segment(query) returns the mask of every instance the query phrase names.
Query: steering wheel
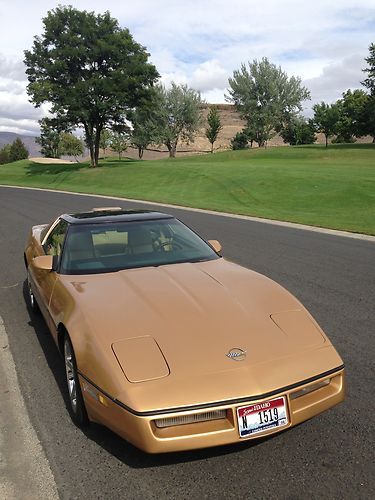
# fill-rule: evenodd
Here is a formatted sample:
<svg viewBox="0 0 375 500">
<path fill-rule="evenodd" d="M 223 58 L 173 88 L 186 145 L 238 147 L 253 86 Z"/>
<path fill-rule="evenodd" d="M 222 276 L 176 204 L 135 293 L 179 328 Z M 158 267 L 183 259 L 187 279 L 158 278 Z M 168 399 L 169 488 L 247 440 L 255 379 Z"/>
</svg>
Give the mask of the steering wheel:
<svg viewBox="0 0 375 500">
<path fill-rule="evenodd" d="M 159 244 L 159 250 L 165 249 L 163 248 L 169 246 L 170 246 L 175 249 L 180 250 L 183 248 L 182 245 L 176 242 L 172 241 L 164 241 Z"/>
</svg>

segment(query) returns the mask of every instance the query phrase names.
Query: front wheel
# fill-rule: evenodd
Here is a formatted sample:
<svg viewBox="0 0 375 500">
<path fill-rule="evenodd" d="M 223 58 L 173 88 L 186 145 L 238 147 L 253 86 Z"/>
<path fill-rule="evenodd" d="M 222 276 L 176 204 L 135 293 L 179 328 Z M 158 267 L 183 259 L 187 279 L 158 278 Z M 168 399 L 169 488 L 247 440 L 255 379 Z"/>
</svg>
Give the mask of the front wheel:
<svg viewBox="0 0 375 500">
<path fill-rule="evenodd" d="M 68 335 L 66 333 L 64 340 L 64 355 L 66 378 L 69 400 L 69 407 L 71 418 L 77 426 L 82 427 L 88 425 L 89 421 L 82 394 L 78 377 L 76 361 L 72 344 Z"/>
<path fill-rule="evenodd" d="M 27 276 L 27 285 L 28 299 L 31 310 L 35 313 L 39 313 L 40 311 L 39 307 L 32 289 L 30 276 L 28 271 Z"/>
</svg>

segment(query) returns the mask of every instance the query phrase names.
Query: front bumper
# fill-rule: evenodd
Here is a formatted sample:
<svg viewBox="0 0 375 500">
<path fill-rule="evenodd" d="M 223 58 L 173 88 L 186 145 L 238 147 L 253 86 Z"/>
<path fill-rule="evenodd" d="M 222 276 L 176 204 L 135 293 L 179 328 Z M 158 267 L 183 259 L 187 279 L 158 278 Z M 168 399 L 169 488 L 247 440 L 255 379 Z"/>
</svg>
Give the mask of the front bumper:
<svg viewBox="0 0 375 500">
<path fill-rule="evenodd" d="M 332 373 L 324 375 L 306 383 L 296 384 L 291 388 L 272 393 L 272 397 L 249 398 L 249 402 L 245 401 L 204 405 L 193 410 L 184 411 L 180 409 L 175 412 L 168 410 L 145 415 L 134 413 L 119 403 L 99 391 L 85 379 L 80 378 L 82 390 L 89 416 L 91 420 L 103 424 L 137 447 L 148 453 L 156 453 L 171 452 L 225 445 L 266 436 L 273 434 L 294 426 L 317 415 L 343 401 L 345 396 L 345 382 L 344 369 L 342 368 Z M 237 408 L 256 403 L 261 403 L 284 395 L 287 402 L 288 424 L 280 428 L 276 427 L 252 436 L 240 438 L 237 417 Z M 207 413 L 208 410 L 225 410 L 225 418 L 163 427 L 158 427 L 156 421 L 162 419 L 170 419 L 187 415 L 197 415 L 201 413 Z M 328 380 L 326 384 L 310 392 L 306 391 Z"/>
</svg>

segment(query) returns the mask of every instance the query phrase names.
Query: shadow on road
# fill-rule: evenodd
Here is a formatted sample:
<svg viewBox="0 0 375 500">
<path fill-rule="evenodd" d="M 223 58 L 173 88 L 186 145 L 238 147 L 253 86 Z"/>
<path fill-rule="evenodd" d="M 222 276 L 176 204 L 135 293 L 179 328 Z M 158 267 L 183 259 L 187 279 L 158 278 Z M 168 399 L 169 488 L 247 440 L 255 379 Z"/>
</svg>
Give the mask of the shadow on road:
<svg viewBox="0 0 375 500">
<path fill-rule="evenodd" d="M 263 442 L 273 438 L 273 436 L 264 437 L 253 441 L 249 441 L 237 444 L 199 450 L 153 455 L 144 453 L 105 427 L 98 424 L 91 423 L 90 426 L 82 430 L 86 437 L 96 443 L 119 460 L 132 468 L 143 468 L 156 467 L 186 462 L 192 462 L 225 455 L 240 451 L 244 448 L 248 448 L 259 445 Z M 46 324 L 41 314 L 32 312 L 28 300 L 27 283 L 26 279 L 23 285 L 23 294 L 27 307 L 30 318 L 29 324 L 35 331 L 36 336 L 39 342 L 49 367 L 53 375 L 66 407 L 66 411 L 69 411 L 69 399 L 66 386 L 65 377 L 65 369 L 62 357 L 57 348 Z M 73 421 L 70 425 L 74 426 Z"/>
</svg>

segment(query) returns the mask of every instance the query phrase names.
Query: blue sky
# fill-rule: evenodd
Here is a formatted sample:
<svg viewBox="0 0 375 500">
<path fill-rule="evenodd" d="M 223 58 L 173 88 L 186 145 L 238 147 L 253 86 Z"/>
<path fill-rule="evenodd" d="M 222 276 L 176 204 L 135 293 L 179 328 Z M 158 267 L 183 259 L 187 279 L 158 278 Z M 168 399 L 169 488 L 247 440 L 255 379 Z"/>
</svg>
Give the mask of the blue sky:
<svg viewBox="0 0 375 500">
<path fill-rule="evenodd" d="M 263 2 L 248 0 L 192 0 L 188 1 L 170 0 L 138 0 L 134 2 L 72 0 L 68 3 L 77 8 L 101 12 L 108 9 L 123 27 L 128 27 L 136 40 L 146 46 L 165 84 L 169 85 L 171 81 L 187 84 L 200 91 L 208 102 L 223 102 L 229 77 L 242 63 L 266 56 L 290 75 L 300 76 L 310 91 L 312 99 L 305 103 L 305 115 L 311 114 L 311 105 L 322 100 L 333 102 L 348 88 L 359 88 L 369 44 L 375 41 L 375 0 L 309 0 L 270 0 Z M 37 120 L 45 114 L 47 108 L 35 109 L 29 104 L 25 90 L 27 83 L 22 62 L 24 49 L 31 48 L 33 37 L 42 32 L 42 17 L 59 3 L 48 0 L 14 0 L 10 2 L 0 1 L 0 16 L 2 23 L 0 34 L 0 130 L 38 134 Z"/>
</svg>

